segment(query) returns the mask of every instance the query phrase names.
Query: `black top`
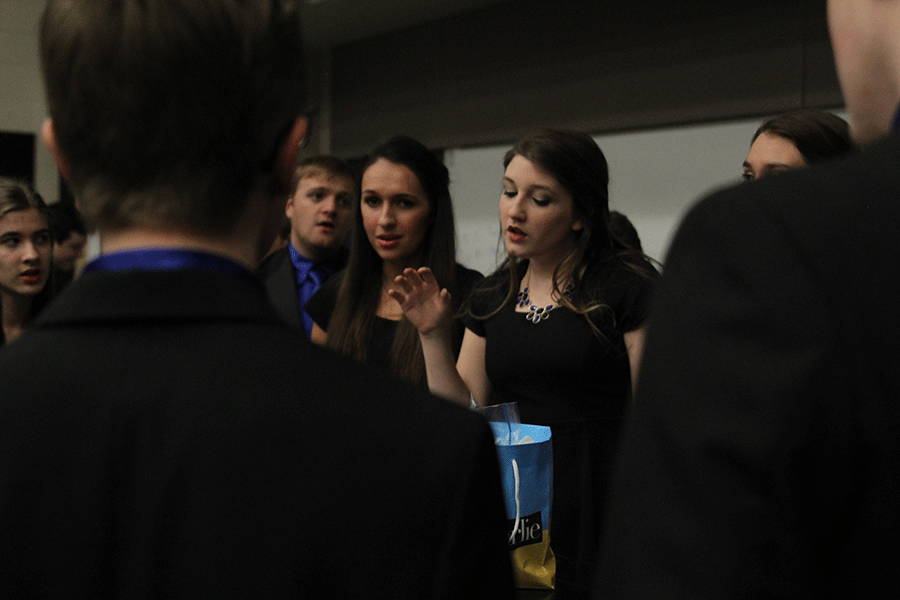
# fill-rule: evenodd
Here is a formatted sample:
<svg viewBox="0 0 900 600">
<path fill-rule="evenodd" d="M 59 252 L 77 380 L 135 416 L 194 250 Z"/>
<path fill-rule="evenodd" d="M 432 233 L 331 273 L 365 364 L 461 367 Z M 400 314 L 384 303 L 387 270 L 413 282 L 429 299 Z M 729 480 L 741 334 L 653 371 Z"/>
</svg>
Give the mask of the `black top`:
<svg viewBox="0 0 900 600">
<path fill-rule="evenodd" d="M 634 273 L 620 269 L 605 269 L 592 275 L 592 281 L 603 288 L 603 301 L 613 310 L 592 318 L 605 340 L 595 335 L 583 316 L 559 306 L 538 323 L 533 323 L 511 303 L 490 319 L 480 320 L 468 313 L 464 318 L 465 326 L 486 340 L 486 372 L 498 401 L 519 403 L 520 414 L 538 425 L 585 418 L 619 418 L 630 395 L 630 366 L 623 339 L 623 333 L 639 327 L 647 317 L 652 282 Z M 506 274 L 493 274 L 478 289 L 494 288 L 487 292 L 478 292 L 471 297 L 471 312 L 477 315 L 489 314 L 499 306 L 508 291 Z"/>
<path fill-rule="evenodd" d="M 551 425 L 554 460 L 554 498 L 551 531 L 551 546 L 558 557 L 558 577 L 561 582 L 586 586 L 592 569 L 606 489 L 622 421 L 631 400 L 630 365 L 622 334 L 642 325 L 646 319 L 653 282 L 614 263 L 595 267 L 586 281 L 594 289 L 602 289 L 602 301 L 611 308 L 592 319 L 602 332 L 603 340 L 595 334 L 583 316 L 558 306 L 543 320 L 534 324 L 511 303 L 487 321 L 465 316 L 465 326 L 486 339 L 485 366 L 493 394 L 492 402 L 517 402 L 522 423 Z M 477 315 L 488 314 L 500 305 L 508 290 L 507 273 L 490 275 L 478 288 L 491 290 L 471 295 L 472 312 Z M 527 270 L 527 262 L 521 265 L 520 274 Z"/>
<path fill-rule="evenodd" d="M 390 320 L 376 316 L 367 352 L 368 363 L 379 368 L 388 369 L 391 349 L 399 321 Z M 345 271 L 341 271 L 327 280 L 320 289 L 307 303 L 305 307 L 307 312 L 322 329 L 327 331 L 331 316 L 337 303 L 337 296 Z M 473 289 L 484 277 L 478 272 L 457 264 L 456 269 L 456 284 L 461 304 L 466 299 Z M 453 330 L 453 345 L 454 357 L 458 356 L 464 329 L 462 322 L 458 319 L 454 319 Z"/>
</svg>

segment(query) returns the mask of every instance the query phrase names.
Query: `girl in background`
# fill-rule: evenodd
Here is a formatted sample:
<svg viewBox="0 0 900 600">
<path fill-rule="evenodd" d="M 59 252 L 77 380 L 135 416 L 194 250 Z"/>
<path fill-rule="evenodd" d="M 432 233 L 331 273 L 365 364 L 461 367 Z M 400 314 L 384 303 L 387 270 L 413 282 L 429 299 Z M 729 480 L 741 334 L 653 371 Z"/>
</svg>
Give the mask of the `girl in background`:
<svg viewBox="0 0 900 600">
<path fill-rule="evenodd" d="M 481 275 L 456 263 L 454 218 L 449 190 L 449 173 L 441 161 L 421 143 L 406 136 L 397 136 L 378 146 L 365 164 L 361 184 L 361 199 L 347 268 L 328 280 L 305 307 L 315 322 L 311 339 L 357 359 L 386 369 L 422 386 L 426 385 L 425 367 L 418 332 L 404 317 L 399 305 L 389 294 L 400 285 L 394 281 L 406 268 L 427 266 L 442 286 L 451 289 L 455 300 L 448 305 L 453 315 Z M 458 353 L 464 326 L 457 320 L 452 320 L 449 342 L 452 354 Z"/>
<path fill-rule="evenodd" d="M 10 179 L 0 178 L 0 314 L 2 321 L 0 332 L 0 345 L 11 342 L 25 331 L 35 317 L 49 302 L 52 291 L 48 282 L 51 270 L 52 244 L 47 208 L 41 197 L 27 185 Z"/>
<path fill-rule="evenodd" d="M 750 150 L 743 164 L 743 179 L 749 181 L 786 170 L 801 168 L 825 159 L 849 153 L 853 149 L 847 122 L 830 112 L 811 109 L 796 109 L 777 116 L 763 123 L 755 133 Z"/>
<path fill-rule="evenodd" d="M 477 286 L 469 301 L 464 339 L 458 361 L 454 360 L 451 344 L 452 292 L 444 289 L 429 269 L 407 269 L 398 280 L 401 290 L 390 292 L 419 331 L 432 391 L 461 402 L 488 404 L 517 401 L 521 422 L 551 426 L 554 458 L 554 496 L 552 509 L 551 546 L 557 558 L 557 586 L 586 592 L 593 570 L 605 495 L 620 428 L 630 402 L 640 360 L 650 295 L 657 273 L 643 253 L 631 249 L 611 233 L 609 226 L 607 160 L 590 136 L 570 131 L 537 130 L 521 138 L 505 156 L 499 211 L 507 258 L 497 271 Z"/>
</svg>

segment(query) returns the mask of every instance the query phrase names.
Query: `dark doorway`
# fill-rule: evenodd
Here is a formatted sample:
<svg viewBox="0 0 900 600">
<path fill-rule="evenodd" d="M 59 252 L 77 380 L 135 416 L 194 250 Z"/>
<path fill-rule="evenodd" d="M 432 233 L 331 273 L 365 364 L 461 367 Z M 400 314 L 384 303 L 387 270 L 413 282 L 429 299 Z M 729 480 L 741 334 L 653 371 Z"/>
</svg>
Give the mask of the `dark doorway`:
<svg viewBox="0 0 900 600">
<path fill-rule="evenodd" d="M 0 176 L 10 177 L 34 183 L 34 166 L 35 138 L 33 134 L 7 132 L 0 132 Z"/>
</svg>

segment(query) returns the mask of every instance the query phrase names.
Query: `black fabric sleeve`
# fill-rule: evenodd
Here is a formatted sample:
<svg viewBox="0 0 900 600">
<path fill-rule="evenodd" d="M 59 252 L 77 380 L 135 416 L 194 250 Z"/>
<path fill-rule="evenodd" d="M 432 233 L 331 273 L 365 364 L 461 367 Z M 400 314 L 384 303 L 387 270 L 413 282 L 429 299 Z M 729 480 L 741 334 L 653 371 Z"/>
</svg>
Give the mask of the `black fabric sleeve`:
<svg viewBox="0 0 900 600">
<path fill-rule="evenodd" d="M 821 515 L 840 514 L 844 485 L 852 475 L 839 449 L 848 441 L 826 398 L 847 394 L 830 374 L 841 372 L 841 358 L 828 347 L 836 332 L 814 276 L 792 245 L 791 233 L 763 209 L 765 200 L 741 190 L 738 194 L 713 197 L 690 213 L 678 232 L 654 301 L 634 405 L 623 435 L 608 508 L 597 597 L 615 599 L 763 597 L 815 598 L 829 596 L 827 560 L 814 562 L 835 524 L 819 521 Z"/>
<path fill-rule="evenodd" d="M 612 280 L 610 292 L 614 300 L 613 304 L 616 317 L 616 328 L 624 334 L 643 325 L 648 317 L 655 281 L 633 271 L 622 268 Z"/>
<path fill-rule="evenodd" d="M 486 315 L 502 301 L 502 292 L 505 292 L 505 287 L 494 289 L 500 277 L 496 273 L 475 283 L 462 306 L 460 319 L 464 326 L 480 337 L 486 337 L 485 320 L 473 317 L 473 315 Z"/>
<path fill-rule="evenodd" d="M 309 299 L 305 305 L 305 310 L 312 318 L 315 324 L 327 332 L 330 319 L 336 304 L 337 296 L 344 273 L 344 270 L 328 278 L 322 285 L 318 291 Z"/>
</svg>

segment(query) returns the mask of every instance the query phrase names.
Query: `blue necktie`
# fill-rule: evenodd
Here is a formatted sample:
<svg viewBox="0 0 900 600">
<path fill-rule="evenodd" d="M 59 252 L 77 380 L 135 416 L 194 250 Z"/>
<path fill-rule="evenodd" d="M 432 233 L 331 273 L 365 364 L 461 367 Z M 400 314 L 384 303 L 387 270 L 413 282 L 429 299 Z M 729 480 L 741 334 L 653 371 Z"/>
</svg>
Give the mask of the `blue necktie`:
<svg viewBox="0 0 900 600">
<path fill-rule="evenodd" d="M 311 335 L 313 320 L 304 309 L 306 303 L 315 293 L 321 285 L 323 278 L 322 274 L 317 267 L 311 266 L 307 272 L 306 276 L 300 284 L 299 289 L 299 299 L 301 311 L 301 316 L 307 336 Z"/>
</svg>

